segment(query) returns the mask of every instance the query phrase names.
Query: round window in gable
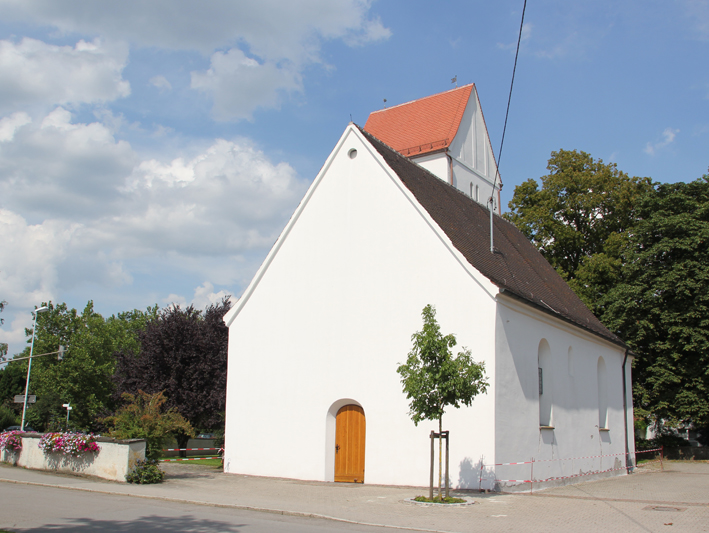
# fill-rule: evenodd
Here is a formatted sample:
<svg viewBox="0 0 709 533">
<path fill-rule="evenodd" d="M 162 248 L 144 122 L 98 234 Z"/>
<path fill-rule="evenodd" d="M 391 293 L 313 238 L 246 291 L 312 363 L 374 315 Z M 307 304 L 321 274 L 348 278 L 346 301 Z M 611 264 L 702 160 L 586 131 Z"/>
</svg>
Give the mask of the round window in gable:
<svg viewBox="0 0 709 533">
<path fill-rule="evenodd" d="M 353 148 L 349 150 L 348 155 L 350 159 L 353 159 L 357 157 L 357 150 Z"/>
</svg>

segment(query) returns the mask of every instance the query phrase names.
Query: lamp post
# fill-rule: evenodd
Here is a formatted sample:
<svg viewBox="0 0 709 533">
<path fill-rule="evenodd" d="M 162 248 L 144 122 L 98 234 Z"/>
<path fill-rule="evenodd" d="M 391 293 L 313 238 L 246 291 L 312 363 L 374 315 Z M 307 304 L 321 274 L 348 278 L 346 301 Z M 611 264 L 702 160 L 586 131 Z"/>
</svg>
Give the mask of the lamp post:
<svg viewBox="0 0 709 533">
<path fill-rule="evenodd" d="M 69 429 L 69 420 L 70 412 L 73 408 L 71 407 L 70 403 L 66 403 L 62 405 L 64 406 L 63 407 L 67 409 L 67 421 L 66 430 L 68 433 Z"/>
<path fill-rule="evenodd" d="M 32 338 L 31 345 L 30 358 L 29 358 L 25 393 L 24 398 L 23 411 L 21 425 L 21 431 L 24 431 L 25 424 L 25 420 L 28 396 L 32 361 L 34 339 L 35 339 L 37 317 L 37 313 L 48 310 L 48 306 L 44 306 L 34 310 L 34 318 Z"/>
</svg>

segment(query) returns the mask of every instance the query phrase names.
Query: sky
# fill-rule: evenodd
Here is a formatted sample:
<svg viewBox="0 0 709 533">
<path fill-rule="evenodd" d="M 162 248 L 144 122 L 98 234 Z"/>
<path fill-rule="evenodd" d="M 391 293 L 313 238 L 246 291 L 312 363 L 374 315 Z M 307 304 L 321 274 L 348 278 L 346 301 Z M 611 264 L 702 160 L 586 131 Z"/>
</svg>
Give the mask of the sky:
<svg viewBox="0 0 709 533">
<path fill-rule="evenodd" d="M 0 300 L 6 301 L 0 340 L 9 344 L 11 355 L 23 350 L 34 307 L 49 300 L 82 310 L 90 299 L 103 316 L 152 305 L 206 305 L 243 292 L 350 120 L 363 126 L 371 111 L 452 89 L 452 81 L 476 84 L 495 154 L 499 150 L 524 0 L 404 0 L 199 0 L 0 0 L 0 239 Z M 709 165 L 709 0 L 528 0 L 501 166 L 503 207 L 511 200 L 516 185 L 544 175 L 552 150 L 583 150 L 633 176 L 648 176 L 659 182 L 692 181 L 707 173 Z"/>
</svg>

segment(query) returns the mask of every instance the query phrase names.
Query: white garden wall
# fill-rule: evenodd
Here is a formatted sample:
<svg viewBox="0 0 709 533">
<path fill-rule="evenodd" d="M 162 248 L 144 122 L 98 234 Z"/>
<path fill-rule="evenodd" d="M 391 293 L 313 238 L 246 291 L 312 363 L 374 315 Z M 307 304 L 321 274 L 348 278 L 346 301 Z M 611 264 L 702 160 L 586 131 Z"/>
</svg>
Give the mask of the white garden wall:
<svg viewBox="0 0 709 533">
<path fill-rule="evenodd" d="M 118 440 L 102 437 L 96 438 L 100 448 L 97 453 L 88 453 L 78 457 L 72 457 L 56 452 L 46 454 L 39 448 L 40 434 L 25 434 L 22 438 L 22 450 L 18 452 L 2 451 L 2 461 L 18 466 L 30 469 L 55 471 L 60 472 L 94 476 L 115 481 L 125 482 L 127 474 L 133 471 L 137 461 L 145 459 L 145 441 L 141 439 Z"/>
</svg>

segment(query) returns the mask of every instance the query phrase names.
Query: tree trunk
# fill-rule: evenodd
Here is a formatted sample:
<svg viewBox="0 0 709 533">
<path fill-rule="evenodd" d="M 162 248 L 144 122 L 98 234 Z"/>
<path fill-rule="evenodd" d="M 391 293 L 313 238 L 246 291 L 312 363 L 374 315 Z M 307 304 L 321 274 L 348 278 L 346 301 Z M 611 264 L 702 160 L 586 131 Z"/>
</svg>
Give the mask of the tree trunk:
<svg viewBox="0 0 709 533">
<path fill-rule="evenodd" d="M 174 434 L 178 445 L 177 447 L 181 449 L 186 448 L 189 440 L 190 436 L 181 432 Z M 178 456 L 183 458 L 187 457 L 187 451 L 179 451 Z"/>
</svg>

